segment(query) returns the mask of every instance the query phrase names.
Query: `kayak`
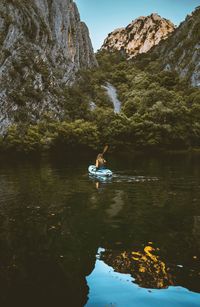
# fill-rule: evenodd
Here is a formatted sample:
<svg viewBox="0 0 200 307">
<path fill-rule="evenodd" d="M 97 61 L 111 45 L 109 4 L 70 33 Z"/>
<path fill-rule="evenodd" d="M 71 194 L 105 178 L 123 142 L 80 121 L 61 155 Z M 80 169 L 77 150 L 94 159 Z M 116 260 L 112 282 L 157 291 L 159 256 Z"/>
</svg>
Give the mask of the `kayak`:
<svg viewBox="0 0 200 307">
<path fill-rule="evenodd" d="M 105 169 L 107 168 L 97 170 L 95 165 L 90 165 L 88 168 L 89 174 L 94 175 L 92 176 L 96 176 L 99 177 L 97 176 L 106 177 L 111 177 L 112 175 L 112 171 L 108 169 Z"/>
<path fill-rule="evenodd" d="M 105 169 L 107 168 L 97 170 L 95 165 L 90 165 L 88 168 L 89 174 L 96 176 L 111 177 L 112 175 L 112 171 L 108 169 Z"/>
</svg>

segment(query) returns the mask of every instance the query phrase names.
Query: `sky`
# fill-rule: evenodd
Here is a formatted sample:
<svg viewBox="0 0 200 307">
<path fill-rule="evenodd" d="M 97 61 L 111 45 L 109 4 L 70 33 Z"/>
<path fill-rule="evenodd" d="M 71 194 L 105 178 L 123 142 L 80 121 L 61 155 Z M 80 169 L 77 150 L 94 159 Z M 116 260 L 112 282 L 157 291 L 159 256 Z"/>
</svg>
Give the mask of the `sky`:
<svg viewBox="0 0 200 307">
<path fill-rule="evenodd" d="M 74 0 L 77 4 L 80 14 L 82 22 L 83 21 L 86 23 L 89 29 L 92 42 L 95 51 L 99 49 L 103 43 L 104 39 L 107 37 L 108 33 L 112 32 L 114 29 L 127 26 L 131 21 L 140 16 L 146 16 L 152 13 L 158 13 L 162 17 L 169 19 L 176 25 L 179 25 L 181 21 L 183 21 L 187 15 L 191 13 L 195 8 L 195 7 L 200 6 L 200 0 Z"/>
</svg>

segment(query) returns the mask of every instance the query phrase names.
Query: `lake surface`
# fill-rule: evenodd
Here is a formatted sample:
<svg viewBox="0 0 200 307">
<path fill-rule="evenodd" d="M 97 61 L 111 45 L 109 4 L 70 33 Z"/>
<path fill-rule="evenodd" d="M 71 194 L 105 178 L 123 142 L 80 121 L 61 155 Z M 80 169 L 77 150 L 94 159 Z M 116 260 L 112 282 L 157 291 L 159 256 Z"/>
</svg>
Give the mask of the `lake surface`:
<svg viewBox="0 0 200 307">
<path fill-rule="evenodd" d="M 0 306 L 59 306 L 86 306 L 153 307 L 200 306 L 200 170 L 199 155 L 173 155 L 152 157 L 142 156 L 129 156 L 113 157 L 108 155 L 109 167 L 114 173 L 112 180 L 100 181 L 88 176 L 87 167 L 94 162 L 90 157 L 49 157 L 26 161 L 0 160 Z"/>
</svg>

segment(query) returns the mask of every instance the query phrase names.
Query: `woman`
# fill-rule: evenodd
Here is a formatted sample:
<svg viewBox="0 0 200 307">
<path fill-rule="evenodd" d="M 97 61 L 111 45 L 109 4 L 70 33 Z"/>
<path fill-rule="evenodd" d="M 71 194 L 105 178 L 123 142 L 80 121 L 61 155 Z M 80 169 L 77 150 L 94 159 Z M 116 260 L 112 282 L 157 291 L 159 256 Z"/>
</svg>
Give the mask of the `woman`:
<svg viewBox="0 0 200 307">
<path fill-rule="evenodd" d="M 99 170 L 105 168 L 105 166 L 106 160 L 104 160 L 103 155 L 101 152 L 100 155 L 99 153 L 96 159 L 96 170 Z"/>
</svg>

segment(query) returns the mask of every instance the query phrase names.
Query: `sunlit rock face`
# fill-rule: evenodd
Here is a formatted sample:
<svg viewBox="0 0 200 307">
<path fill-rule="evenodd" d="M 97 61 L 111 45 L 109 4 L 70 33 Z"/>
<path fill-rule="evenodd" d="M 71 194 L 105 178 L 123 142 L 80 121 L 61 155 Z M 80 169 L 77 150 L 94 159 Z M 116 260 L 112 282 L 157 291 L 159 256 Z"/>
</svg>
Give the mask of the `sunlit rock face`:
<svg viewBox="0 0 200 307">
<path fill-rule="evenodd" d="M 111 51 L 116 50 L 125 52 L 129 58 L 133 57 L 141 53 L 145 53 L 150 50 L 153 46 L 157 45 L 161 40 L 165 39 L 174 31 L 175 27 L 172 22 L 166 19 L 162 18 L 157 14 L 154 13 L 146 17 L 142 16 L 138 18 L 131 23 L 125 28 L 117 29 L 110 33 L 103 43 L 102 50 L 109 50 Z"/>
<path fill-rule="evenodd" d="M 160 44 L 155 48 L 154 52 L 157 53 L 160 59 L 163 64 L 165 70 L 175 70 L 179 73 L 180 77 L 185 78 L 190 82 L 192 86 L 200 87 L 200 7 L 197 7 L 194 12 L 186 17 L 185 21 L 180 24 L 180 25 L 173 33 L 168 39 Z"/>
<path fill-rule="evenodd" d="M 62 115 L 62 107 L 63 99 L 62 90 L 65 85 L 72 83 L 79 68 L 91 67 L 97 64 L 94 54 L 87 27 L 80 19 L 79 13 L 76 4 L 71 0 L 1 0 L 0 7 L 0 117 L 0 125 L 1 133 L 12 122 L 29 120 L 36 121 L 45 112 L 51 112 L 53 117 Z"/>
</svg>

